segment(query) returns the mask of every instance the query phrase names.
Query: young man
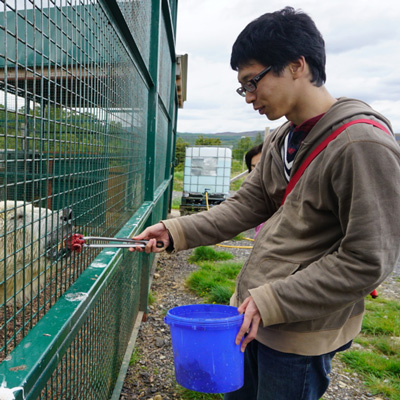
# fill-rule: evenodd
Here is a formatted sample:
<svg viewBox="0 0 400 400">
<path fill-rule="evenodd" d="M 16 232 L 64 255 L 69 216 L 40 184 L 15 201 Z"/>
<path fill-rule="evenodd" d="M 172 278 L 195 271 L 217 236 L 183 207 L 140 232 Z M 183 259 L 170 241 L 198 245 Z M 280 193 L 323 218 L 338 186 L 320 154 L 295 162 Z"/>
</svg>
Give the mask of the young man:
<svg viewBox="0 0 400 400">
<path fill-rule="evenodd" d="M 400 214 L 400 150 L 395 140 L 388 120 L 361 101 L 346 98 L 334 99 L 325 88 L 325 53 L 324 42 L 313 21 L 304 13 L 286 8 L 280 11 L 263 15 L 249 24 L 239 36 L 233 46 L 231 65 L 237 72 L 241 87 L 237 90 L 256 111 L 273 121 L 283 116 L 289 121 L 272 132 L 264 143 L 261 160 L 234 196 L 207 212 L 165 221 L 146 229 L 138 238 L 150 240 L 144 251 L 157 251 L 155 240 L 163 240 L 170 251 L 178 251 L 198 246 L 215 244 L 266 221 L 257 237 L 251 254 L 237 278 L 236 290 L 230 302 L 244 314 L 244 321 L 236 340 L 245 354 L 245 383 L 242 389 L 225 395 L 225 400 L 318 400 L 328 387 L 332 359 L 336 352 L 348 348 L 361 327 L 365 297 L 391 273 L 399 256 L 400 228 L 396 216 Z M 305 169 L 304 163 L 311 154 L 314 158 Z M 330 140 L 322 151 L 318 146 Z M 300 179 L 296 173 L 303 170 Z"/>
</svg>

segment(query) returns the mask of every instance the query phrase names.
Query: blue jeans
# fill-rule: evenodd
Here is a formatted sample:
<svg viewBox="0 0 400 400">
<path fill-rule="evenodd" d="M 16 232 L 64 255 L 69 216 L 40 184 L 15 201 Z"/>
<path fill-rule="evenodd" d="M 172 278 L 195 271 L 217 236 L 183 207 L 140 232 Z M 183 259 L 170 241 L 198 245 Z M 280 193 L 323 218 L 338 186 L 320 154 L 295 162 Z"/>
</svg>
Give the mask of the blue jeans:
<svg viewBox="0 0 400 400">
<path fill-rule="evenodd" d="M 329 374 L 331 370 L 331 361 L 336 353 L 336 351 L 326 354 L 318 356 L 305 356 L 280 352 L 269 348 L 253 339 L 247 346 L 245 352 L 245 362 L 244 385 L 241 389 L 230 393 L 225 393 L 224 400 L 319 400 L 325 392 L 329 385 Z"/>
</svg>

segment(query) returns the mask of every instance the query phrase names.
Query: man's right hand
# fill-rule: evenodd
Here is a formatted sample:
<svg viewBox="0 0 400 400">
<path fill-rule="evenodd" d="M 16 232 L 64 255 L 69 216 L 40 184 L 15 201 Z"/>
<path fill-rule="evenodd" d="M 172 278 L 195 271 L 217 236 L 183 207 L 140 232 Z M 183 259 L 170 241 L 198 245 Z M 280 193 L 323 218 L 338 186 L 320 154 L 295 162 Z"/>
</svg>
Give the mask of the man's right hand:
<svg viewBox="0 0 400 400">
<path fill-rule="evenodd" d="M 130 251 L 146 252 L 148 254 L 152 252 L 159 253 L 163 251 L 168 247 L 170 243 L 169 236 L 168 232 L 163 223 L 160 222 L 147 228 L 139 235 L 131 238 L 137 240 L 149 240 L 144 249 L 140 247 L 135 247 L 129 248 L 129 252 Z M 161 248 L 157 247 L 157 241 L 162 241 L 165 245 Z"/>
</svg>

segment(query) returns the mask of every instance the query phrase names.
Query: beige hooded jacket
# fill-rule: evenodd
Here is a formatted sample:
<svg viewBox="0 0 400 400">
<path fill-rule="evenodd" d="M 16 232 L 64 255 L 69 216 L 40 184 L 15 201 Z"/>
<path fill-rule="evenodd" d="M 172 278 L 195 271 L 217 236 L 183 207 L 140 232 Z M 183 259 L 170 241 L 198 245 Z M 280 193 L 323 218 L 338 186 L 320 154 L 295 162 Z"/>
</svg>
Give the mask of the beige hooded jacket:
<svg viewBox="0 0 400 400">
<path fill-rule="evenodd" d="M 371 125 L 357 124 L 346 129 L 321 152 L 308 167 L 281 207 L 281 203 L 286 186 L 280 148 L 290 125 L 286 123 L 266 138 L 260 162 L 236 193 L 220 205 L 196 215 L 163 221 L 174 242 L 174 252 L 203 245 L 215 244 L 266 221 L 256 239 L 252 252 L 237 278 L 236 290 L 230 304 L 237 306 L 248 296 L 252 296 L 261 314 L 262 324 L 258 331 L 257 340 L 278 351 L 306 355 L 317 355 L 334 351 L 354 338 L 360 332 L 365 297 L 391 273 L 400 254 L 400 151 L 394 137 Z M 292 169 L 292 175 L 316 146 L 331 133 L 345 123 L 360 118 L 375 120 L 391 130 L 389 121 L 361 101 L 341 97 L 312 129 L 298 151 Z"/>
</svg>

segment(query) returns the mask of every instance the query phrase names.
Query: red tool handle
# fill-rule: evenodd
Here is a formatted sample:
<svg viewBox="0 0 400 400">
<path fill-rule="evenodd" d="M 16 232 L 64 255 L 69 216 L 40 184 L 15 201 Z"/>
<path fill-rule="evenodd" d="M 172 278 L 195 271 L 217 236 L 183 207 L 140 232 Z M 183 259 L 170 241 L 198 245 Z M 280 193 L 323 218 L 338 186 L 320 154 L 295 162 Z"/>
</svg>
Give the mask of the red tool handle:
<svg viewBox="0 0 400 400">
<path fill-rule="evenodd" d="M 82 234 L 73 234 L 67 241 L 67 246 L 71 251 L 75 251 L 79 253 L 80 253 L 85 242 L 84 237 Z"/>
</svg>

